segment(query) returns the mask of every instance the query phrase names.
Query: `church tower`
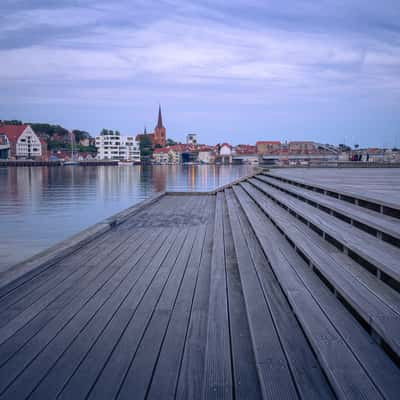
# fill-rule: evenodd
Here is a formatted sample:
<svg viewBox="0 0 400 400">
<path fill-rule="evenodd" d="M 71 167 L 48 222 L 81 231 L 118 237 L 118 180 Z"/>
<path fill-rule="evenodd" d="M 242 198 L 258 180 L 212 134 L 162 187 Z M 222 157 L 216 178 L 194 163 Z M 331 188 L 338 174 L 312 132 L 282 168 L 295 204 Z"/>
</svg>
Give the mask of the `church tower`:
<svg viewBox="0 0 400 400">
<path fill-rule="evenodd" d="M 164 126 L 163 126 L 161 110 L 161 106 L 159 106 L 158 119 L 157 124 L 154 130 L 154 137 L 153 144 L 155 145 L 157 144 L 162 146 L 163 148 L 166 144 L 166 130 Z"/>
</svg>

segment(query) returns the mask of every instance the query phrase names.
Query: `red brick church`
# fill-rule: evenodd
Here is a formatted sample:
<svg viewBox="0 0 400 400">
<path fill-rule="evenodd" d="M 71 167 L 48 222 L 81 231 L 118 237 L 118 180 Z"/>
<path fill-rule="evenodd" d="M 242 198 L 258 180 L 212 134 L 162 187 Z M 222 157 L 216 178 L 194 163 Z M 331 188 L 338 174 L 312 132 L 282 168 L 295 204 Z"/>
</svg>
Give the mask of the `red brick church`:
<svg viewBox="0 0 400 400">
<path fill-rule="evenodd" d="M 163 125 L 162 119 L 161 106 L 159 106 L 157 125 L 156 126 L 153 133 L 147 134 L 146 129 L 145 129 L 143 134 L 139 134 L 135 137 L 137 141 L 141 141 L 141 139 L 145 134 L 149 137 L 151 141 L 153 146 L 157 145 L 163 147 L 166 145 L 166 130 L 164 126 Z"/>
</svg>

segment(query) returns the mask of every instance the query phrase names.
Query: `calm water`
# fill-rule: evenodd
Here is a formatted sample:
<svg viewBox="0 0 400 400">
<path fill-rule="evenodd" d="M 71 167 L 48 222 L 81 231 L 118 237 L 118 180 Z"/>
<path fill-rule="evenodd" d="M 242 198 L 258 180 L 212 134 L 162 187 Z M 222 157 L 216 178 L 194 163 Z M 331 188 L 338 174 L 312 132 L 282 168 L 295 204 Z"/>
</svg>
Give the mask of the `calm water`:
<svg viewBox="0 0 400 400">
<path fill-rule="evenodd" d="M 118 167 L 114 166 L 100 167 L 90 167 L 70 166 L 68 167 L 0 168 L 0 271 L 109 216 L 164 190 L 175 190 L 184 191 L 193 190 L 206 191 L 229 182 L 251 172 L 251 166 L 188 166 Z"/>
</svg>

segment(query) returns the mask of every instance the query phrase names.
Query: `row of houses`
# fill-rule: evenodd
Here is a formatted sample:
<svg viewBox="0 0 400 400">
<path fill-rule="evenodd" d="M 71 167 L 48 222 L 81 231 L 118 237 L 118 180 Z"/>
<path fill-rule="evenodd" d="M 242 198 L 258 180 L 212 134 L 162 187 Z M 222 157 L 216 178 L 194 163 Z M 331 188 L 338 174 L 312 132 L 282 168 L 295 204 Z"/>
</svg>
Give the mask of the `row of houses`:
<svg viewBox="0 0 400 400">
<path fill-rule="evenodd" d="M 25 124 L 13 125 L 0 123 L 0 159 L 19 160 L 51 161 L 62 160 L 70 160 L 73 156 L 70 150 L 68 151 L 60 149 L 52 152 L 48 151 L 47 142 L 35 132 L 29 124 Z M 96 154 L 88 152 L 80 152 L 74 158 L 81 161 L 96 159 Z M 85 138 L 79 143 L 83 146 L 88 146 L 90 144 L 90 138 Z"/>
<path fill-rule="evenodd" d="M 328 160 L 337 159 L 339 151 L 336 147 L 329 145 L 324 145 L 309 141 L 299 141 L 284 143 L 277 141 L 258 141 L 256 145 L 244 144 L 233 146 L 228 143 L 218 144 L 214 146 L 186 144 L 179 144 L 155 149 L 153 156 L 154 163 L 159 164 L 172 164 L 194 162 L 207 164 L 218 163 L 229 164 L 233 163 L 256 164 L 262 163 L 269 164 L 283 164 L 307 162 L 311 160 L 318 159 Z"/>
<path fill-rule="evenodd" d="M 309 141 L 293 141 L 289 142 L 271 141 L 258 141 L 255 145 L 243 144 L 233 146 L 228 143 L 219 144 L 212 146 L 198 144 L 197 134 L 188 134 L 187 143 L 161 147 L 157 141 L 152 157 L 152 162 L 156 164 L 171 164 L 192 163 L 211 164 L 218 163 L 229 164 L 233 163 L 280 165 L 300 164 L 353 161 L 386 163 L 400 162 L 400 152 L 387 149 L 370 148 L 342 151 L 341 147 Z M 45 140 L 35 133 L 29 124 L 11 125 L 0 123 L 0 159 L 60 160 L 69 160 L 72 153 L 61 149 L 49 154 Z M 98 153 L 79 152 L 74 158 L 78 160 L 89 160 L 93 159 L 127 161 L 137 164 L 141 162 L 140 149 L 140 136 L 125 136 L 113 131 L 104 131 L 93 140 Z M 164 144 L 166 141 L 161 116 L 160 109 L 158 125 Z"/>
<path fill-rule="evenodd" d="M 227 143 L 220 144 L 213 146 L 192 144 L 186 143 L 188 144 L 178 144 L 161 148 L 156 148 L 153 153 L 153 162 L 157 164 L 168 164 L 191 163 L 197 163 L 212 164 L 217 162 L 226 163 L 231 163 L 232 161 L 233 147 Z"/>
</svg>

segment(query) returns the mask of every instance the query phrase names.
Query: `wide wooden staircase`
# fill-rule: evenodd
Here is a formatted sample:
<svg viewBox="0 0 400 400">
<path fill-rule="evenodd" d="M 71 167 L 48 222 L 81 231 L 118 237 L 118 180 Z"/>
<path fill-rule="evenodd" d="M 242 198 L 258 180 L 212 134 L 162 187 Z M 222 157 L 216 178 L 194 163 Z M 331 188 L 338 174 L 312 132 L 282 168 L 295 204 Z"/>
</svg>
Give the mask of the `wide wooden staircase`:
<svg viewBox="0 0 400 400">
<path fill-rule="evenodd" d="M 233 259 L 241 289 L 251 344 L 253 351 L 260 389 L 265 398 L 295 398 L 314 399 L 335 397 L 372 399 L 381 398 L 398 399 L 400 394 L 400 220 L 395 209 L 382 214 L 382 208 L 372 207 L 366 202 L 352 200 L 339 194 L 295 182 L 284 181 L 266 172 L 237 183 L 217 193 L 216 222 L 220 218 L 221 237 L 213 239 L 222 249 L 213 248 L 216 254 L 225 253 L 225 263 Z M 235 343 L 231 343 L 233 364 Z M 210 299 L 210 310 L 214 307 Z"/>
</svg>

